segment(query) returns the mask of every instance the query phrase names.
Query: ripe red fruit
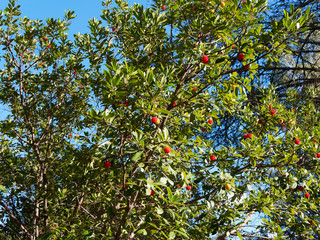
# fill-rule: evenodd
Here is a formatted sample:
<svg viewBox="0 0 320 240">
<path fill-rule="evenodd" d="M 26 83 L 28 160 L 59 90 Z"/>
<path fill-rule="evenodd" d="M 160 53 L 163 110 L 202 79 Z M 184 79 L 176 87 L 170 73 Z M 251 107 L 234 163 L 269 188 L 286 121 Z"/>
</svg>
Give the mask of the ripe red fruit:
<svg viewBox="0 0 320 240">
<path fill-rule="evenodd" d="M 234 48 L 236 46 L 233 45 L 230 47 Z"/>
<path fill-rule="evenodd" d="M 317 158 L 320 158 L 320 153 L 318 153 L 317 156 Z"/>
<path fill-rule="evenodd" d="M 312 141 L 317 142 L 317 140 L 315 139 Z"/>
<path fill-rule="evenodd" d="M 252 134 L 248 133 L 247 136 L 247 138 L 251 138 L 252 136 Z"/>
<path fill-rule="evenodd" d="M 315 224 L 311 221 L 308 222 L 312 225 L 313 225 Z"/>
<path fill-rule="evenodd" d="M 180 188 L 180 185 L 177 185 L 177 188 Z"/>
<path fill-rule="evenodd" d="M 194 10 L 193 6 L 191 9 L 192 10 Z"/>
<path fill-rule="evenodd" d="M 45 37 L 44 40 L 47 41 L 49 40 Z"/>
<path fill-rule="evenodd" d="M 297 109 L 293 109 L 293 112 L 297 111 L 295 110 Z"/>
<path fill-rule="evenodd" d="M 270 110 L 272 107 L 270 104 L 269 106 Z"/>
<path fill-rule="evenodd" d="M 262 124 L 263 123 L 262 120 L 258 120 L 258 124 Z"/>
<path fill-rule="evenodd" d="M 111 166 L 111 162 L 109 161 L 105 161 L 104 164 L 105 169 L 106 168 L 110 168 Z"/>
<path fill-rule="evenodd" d="M 308 198 L 310 197 L 310 194 L 309 193 L 305 193 L 305 197 Z"/>
<path fill-rule="evenodd" d="M 244 139 L 247 139 L 248 137 L 248 135 L 246 133 L 244 136 Z"/>
<path fill-rule="evenodd" d="M 213 162 L 216 158 L 215 156 L 210 156 L 210 158 Z"/>
<path fill-rule="evenodd" d="M 171 151 L 170 147 L 165 147 L 164 150 L 165 153 L 170 153 Z"/>
<path fill-rule="evenodd" d="M 112 31 L 116 31 L 116 28 L 112 28 Z"/>
<path fill-rule="evenodd" d="M 244 59 L 244 55 L 241 53 L 239 53 L 237 57 L 239 61 L 243 61 Z"/>
<path fill-rule="evenodd" d="M 209 124 L 212 124 L 213 122 L 212 118 L 211 120 L 210 118 L 208 121 Z"/>
<path fill-rule="evenodd" d="M 173 102 L 173 106 L 177 106 L 177 102 Z"/>
<path fill-rule="evenodd" d="M 152 190 L 151 189 L 150 194 L 151 196 L 155 194 L 156 193 Z"/>
<path fill-rule="evenodd" d="M 157 117 L 153 117 L 152 120 L 153 123 L 155 124 L 159 124 L 160 121 Z"/>
<path fill-rule="evenodd" d="M 250 69 L 250 65 L 245 65 L 244 68 L 245 70 L 249 70 Z"/>
<path fill-rule="evenodd" d="M 196 88 L 194 88 L 192 89 L 196 92 L 197 91 Z"/>
<path fill-rule="evenodd" d="M 185 188 L 188 190 L 191 190 L 192 187 L 189 185 Z"/>
<path fill-rule="evenodd" d="M 208 56 L 203 56 L 202 59 L 203 63 L 206 64 L 207 64 L 209 60 Z"/>
<path fill-rule="evenodd" d="M 201 129 L 203 130 L 201 131 L 206 132 L 206 129 L 204 128 Z"/>
<path fill-rule="evenodd" d="M 129 106 L 129 103 L 127 102 L 124 103 L 126 104 L 124 105 Z"/>
<path fill-rule="evenodd" d="M 296 188 L 300 191 L 303 191 L 305 189 L 301 186 L 299 186 Z"/>
<path fill-rule="evenodd" d="M 51 45 L 46 46 L 49 48 L 51 48 Z"/>
<path fill-rule="evenodd" d="M 300 140 L 299 139 L 295 139 L 294 141 L 296 144 L 300 144 Z"/>
<path fill-rule="evenodd" d="M 273 116 L 276 112 L 273 108 L 271 111 L 271 115 Z"/>
<path fill-rule="evenodd" d="M 164 7 L 163 5 L 162 10 L 165 10 L 165 6 Z"/>
</svg>

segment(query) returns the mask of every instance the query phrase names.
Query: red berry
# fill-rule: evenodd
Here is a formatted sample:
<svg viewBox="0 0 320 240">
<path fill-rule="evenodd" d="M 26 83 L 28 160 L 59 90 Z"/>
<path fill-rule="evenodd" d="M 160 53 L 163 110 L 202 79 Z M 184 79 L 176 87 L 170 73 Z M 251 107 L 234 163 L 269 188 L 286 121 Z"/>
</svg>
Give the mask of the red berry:
<svg viewBox="0 0 320 240">
<path fill-rule="evenodd" d="M 209 124 L 212 124 L 213 122 L 212 118 L 211 120 L 210 118 L 208 121 Z"/>
<path fill-rule="evenodd" d="M 51 48 L 51 45 L 46 46 L 49 48 Z"/>
<path fill-rule="evenodd" d="M 318 153 L 317 156 L 317 158 L 320 158 L 320 153 Z"/>
<path fill-rule="evenodd" d="M 164 150 L 165 153 L 170 153 L 171 151 L 170 147 L 165 147 Z"/>
<path fill-rule="evenodd" d="M 163 5 L 162 10 L 165 10 L 165 6 L 164 7 Z"/>
<path fill-rule="evenodd" d="M 236 46 L 233 45 L 230 47 L 234 48 Z"/>
<path fill-rule="evenodd" d="M 206 64 L 207 64 L 209 60 L 208 56 L 203 56 L 202 59 L 203 63 Z"/>
<path fill-rule="evenodd" d="M 129 106 L 129 103 L 127 102 L 124 103 L 126 104 L 124 105 Z"/>
<path fill-rule="evenodd" d="M 276 112 L 273 108 L 271 111 L 271 115 L 273 116 Z"/>
<path fill-rule="evenodd" d="M 173 102 L 173 106 L 177 106 L 177 102 Z"/>
<path fill-rule="evenodd" d="M 272 107 L 270 104 L 269 106 L 270 110 Z"/>
<path fill-rule="evenodd" d="M 155 194 L 154 190 L 151 190 L 150 193 L 151 196 Z"/>
<path fill-rule="evenodd" d="M 177 188 L 180 188 L 180 185 L 177 185 Z"/>
<path fill-rule="evenodd" d="M 206 129 L 204 128 L 201 129 L 203 130 L 201 131 L 206 132 Z"/>
<path fill-rule="evenodd" d="M 317 140 L 315 139 L 312 141 L 317 142 Z"/>
<path fill-rule="evenodd" d="M 244 55 L 241 53 L 239 53 L 237 57 L 239 61 L 243 61 L 244 59 Z"/>
<path fill-rule="evenodd" d="M 210 156 L 210 158 L 213 162 L 216 158 L 215 156 Z"/>
<path fill-rule="evenodd" d="M 308 198 L 310 197 L 310 194 L 309 193 L 305 193 L 305 197 Z"/>
<path fill-rule="evenodd" d="M 299 186 L 296 188 L 300 191 L 303 191 L 305 189 L 301 186 Z"/>
<path fill-rule="evenodd" d="M 105 169 L 106 168 L 110 168 L 111 166 L 111 162 L 109 161 L 105 161 L 104 164 Z"/>
<path fill-rule="evenodd" d="M 194 10 L 193 6 L 191 9 L 192 10 Z"/>
<path fill-rule="evenodd" d="M 185 188 L 188 190 L 191 190 L 192 187 L 189 185 Z"/>
<path fill-rule="evenodd" d="M 197 91 L 196 88 L 194 88 L 192 89 L 196 92 Z"/>
<path fill-rule="evenodd" d="M 248 135 L 246 133 L 244 136 L 244 139 L 247 139 L 248 137 Z"/>
<path fill-rule="evenodd" d="M 261 124 L 263 123 L 262 120 L 258 120 L 258 123 Z"/>
<path fill-rule="evenodd" d="M 300 140 L 298 139 L 296 139 L 294 140 L 296 144 L 300 144 Z"/>
<path fill-rule="evenodd" d="M 152 120 L 153 123 L 155 124 L 159 124 L 160 121 L 159 120 L 157 117 L 153 117 Z"/>
<path fill-rule="evenodd" d="M 112 28 L 112 31 L 116 31 L 116 28 Z"/>
<path fill-rule="evenodd" d="M 315 224 L 311 221 L 308 222 L 312 225 L 313 225 Z"/>
<path fill-rule="evenodd" d="M 297 109 L 293 109 L 293 112 L 297 111 L 295 110 Z"/>
<path fill-rule="evenodd" d="M 252 134 L 248 133 L 247 136 L 247 138 L 251 138 L 252 136 Z"/>
<path fill-rule="evenodd" d="M 44 40 L 47 41 L 49 40 L 45 37 Z"/>
<path fill-rule="evenodd" d="M 181 149 L 182 148 L 178 148 L 177 151 L 180 151 Z"/>
<path fill-rule="evenodd" d="M 74 74 L 76 75 L 77 73 L 75 70 Z"/>
<path fill-rule="evenodd" d="M 250 69 L 250 65 L 245 65 L 244 68 L 245 70 L 249 70 Z"/>
</svg>

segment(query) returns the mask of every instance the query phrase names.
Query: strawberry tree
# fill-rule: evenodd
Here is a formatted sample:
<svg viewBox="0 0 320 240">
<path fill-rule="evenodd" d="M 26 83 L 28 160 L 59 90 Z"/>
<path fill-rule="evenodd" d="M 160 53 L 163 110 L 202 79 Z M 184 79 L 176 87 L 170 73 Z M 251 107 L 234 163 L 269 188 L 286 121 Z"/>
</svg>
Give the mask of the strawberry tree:
<svg viewBox="0 0 320 240">
<path fill-rule="evenodd" d="M 221 239 L 234 235 L 241 238 L 249 235 L 244 230 L 247 223 L 260 217 L 257 228 L 266 229 L 280 238 L 283 230 L 277 221 L 281 219 L 305 234 L 312 234 L 307 212 L 316 206 L 317 183 L 315 179 L 317 168 L 311 168 L 310 162 L 317 147 L 308 137 L 317 137 L 316 129 L 306 127 L 315 124 L 317 113 L 309 98 L 299 99 L 292 93 L 288 94 L 287 102 L 280 102 L 270 89 L 260 89 L 261 95 L 255 105 L 246 95 L 251 92 L 251 82 L 259 71 L 259 61 L 277 61 L 276 52 L 282 52 L 293 35 L 302 30 L 309 13 L 301 14 L 297 11 L 286 12 L 280 23 L 272 26 L 272 31 L 263 31 L 261 14 L 267 7 L 266 0 L 250 1 L 229 0 L 225 1 L 154 1 L 148 9 L 138 4 L 130 6 L 123 0 L 103 2 L 101 21 L 94 18 L 89 21 L 89 33 L 74 35 L 74 41 L 68 40 L 67 31 L 74 14 L 68 10 L 63 20 L 48 19 L 45 23 L 20 17 L 19 7 L 11 0 L 5 10 L 1 12 L 0 33 L 4 63 L 1 70 L 1 101 L 9 114 L 1 123 L 1 201 L 2 230 L 8 236 L 29 239 Z M 225 118 L 230 116 L 235 117 L 241 126 L 235 133 L 236 139 L 233 143 L 212 138 Z M 293 191 L 299 184 L 305 188 L 304 192 Z M 290 109 L 299 105 L 299 115 Z"/>
</svg>

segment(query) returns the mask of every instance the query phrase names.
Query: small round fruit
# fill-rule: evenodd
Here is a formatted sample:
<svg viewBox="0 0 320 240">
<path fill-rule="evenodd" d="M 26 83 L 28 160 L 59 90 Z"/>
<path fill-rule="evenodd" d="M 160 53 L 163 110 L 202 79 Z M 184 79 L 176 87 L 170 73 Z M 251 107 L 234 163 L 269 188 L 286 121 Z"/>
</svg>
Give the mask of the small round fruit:
<svg viewBox="0 0 320 240">
<path fill-rule="evenodd" d="M 177 102 L 173 102 L 173 106 L 177 106 Z"/>
<path fill-rule="evenodd" d="M 216 158 L 215 156 L 210 156 L 210 158 L 213 162 Z"/>
<path fill-rule="evenodd" d="M 150 193 L 151 196 L 155 194 L 154 190 L 151 190 Z"/>
<path fill-rule="evenodd" d="M 226 184 L 226 187 L 229 191 L 231 189 L 231 185 L 230 184 Z"/>
<path fill-rule="evenodd" d="M 244 55 L 241 53 L 239 53 L 237 57 L 237 58 L 239 61 L 243 61 L 244 59 Z"/>
<path fill-rule="evenodd" d="M 320 158 L 320 153 L 318 153 L 317 156 L 317 158 Z"/>
<path fill-rule="evenodd" d="M 300 191 L 303 191 L 305 189 L 301 186 L 299 186 L 296 188 Z"/>
<path fill-rule="evenodd" d="M 276 112 L 276 110 L 272 109 L 271 112 L 272 117 Z"/>
<path fill-rule="evenodd" d="M 213 9 L 209 11 L 213 12 L 211 13 L 215 13 L 215 10 Z"/>
<path fill-rule="evenodd" d="M 245 65 L 244 68 L 245 70 L 249 70 L 250 69 L 250 65 Z"/>
<path fill-rule="evenodd" d="M 262 120 L 258 120 L 258 124 L 262 124 L 264 122 Z"/>
<path fill-rule="evenodd" d="M 159 124 L 160 122 L 160 121 L 157 117 L 153 117 L 152 120 L 153 123 L 155 124 Z"/>
<path fill-rule="evenodd" d="M 294 121 L 290 121 L 290 123 L 292 126 L 296 124 L 295 123 Z"/>
<path fill-rule="evenodd" d="M 209 124 L 212 124 L 213 122 L 212 118 L 211 120 L 210 118 L 208 121 Z"/>
<path fill-rule="evenodd" d="M 165 10 L 165 6 L 164 7 L 163 5 L 162 10 Z"/>
<path fill-rule="evenodd" d="M 169 147 L 165 147 L 164 150 L 164 152 L 168 154 L 169 153 L 171 152 L 171 148 Z"/>
<path fill-rule="evenodd" d="M 185 188 L 188 190 L 191 190 L 192 187 L 189 185 Z"/>
<path fill-rule="evenodd" d="M 317 142 L 317 140 L 315 139 L 312 141 Z"/>
<path fill-rule="evenodd" d="M 247 136 L 247 138 L 251 138 L 252 136 L 252 134 L 248 133 Z"/>
<path fill-rule="evenodd" d="M 281 120 L 280 118 L 279 123 L 282 124 L 283 122 L 282 118 Z"/>
<path fill-rule="evenodd" d="M 298 139 L 296 139 L 294 140 L 295 144 L 300 144 L 300 140 Z"/>
<path fill-rule="evenodd" d="M 221 2 L 220 4 L 223 8 L 225 6 L 225 2 Z"/>
<path fill-rule="evenodd" d="M 242 137 L 245 139 L 249 138 L 248 137 L 248 135 L 246 134 Z"/>
<path fill-rule="evenodd" d="M 111 166 L 111 162 L 109 161 L 105 161 L 104 164 L 105 169 L 106 168 L 110 168 Z"/>
<path fill-rule="evenodd" d="M 310 194 L 309 193 L 305 193 L 305 197 L 308 198 L 310 197 Z"/>
<path fill-rule="evenodd" d="M 209 60 L 208 56 L 203 56 L 202 58 L 202 62 L 205 64 L 207 64 Z"/>
</svg>

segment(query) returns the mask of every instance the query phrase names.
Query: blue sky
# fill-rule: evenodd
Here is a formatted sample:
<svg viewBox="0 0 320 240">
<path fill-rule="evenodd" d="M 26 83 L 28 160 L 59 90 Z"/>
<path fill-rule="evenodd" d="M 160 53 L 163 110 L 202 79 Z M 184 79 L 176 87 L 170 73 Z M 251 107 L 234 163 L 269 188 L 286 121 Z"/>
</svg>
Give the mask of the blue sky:
<svg viewBox="0 0 320 240">
<path fill-rule="evenodd" d="M 88 20 L 94 17 L 99 18 L 101 11 L 104 8 L 101 4 L 103 0 L 57 0 L 53 1 L 43 0 L 19 0 L 17 4 L 21 5 L 21 9 L 22 17 L 25 16 L 33 20 L 38 19 L 44 20 L 49 17 L 50 18 L 58 18 L 62 19 L 64 17 L 64 13 L 69 9 L 74 11 L 77 16 L 72 22 L 72 24 L 70 27 L 69 35 L 79 32 L 83 33 L 88 30 Z M 134 3 L 139 3 L 146 6 L 151 4 L 148 0 L 128 0 L 129 4 L 131 5 Z M 3 10 L 7 6 L 8 0 L 0 0 L 0 9 Z"/>
</svg>

